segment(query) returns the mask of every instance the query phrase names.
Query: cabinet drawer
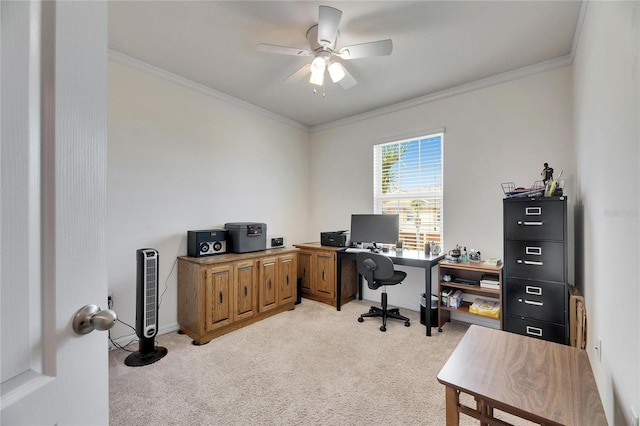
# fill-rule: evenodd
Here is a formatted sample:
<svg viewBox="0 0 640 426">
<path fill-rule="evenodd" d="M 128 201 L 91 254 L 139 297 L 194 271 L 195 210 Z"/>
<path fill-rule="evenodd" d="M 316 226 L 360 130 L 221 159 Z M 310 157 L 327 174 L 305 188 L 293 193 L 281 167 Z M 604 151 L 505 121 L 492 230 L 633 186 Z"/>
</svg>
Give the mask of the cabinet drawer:
<svg viewBox="0 0 640 426">
<path fill-rule="evenodd" d="M 566 269 L 565 262 L 564 243 L 560 242 L 538 241 L 506 240 L 506 246 L 505 265 L 506 275 L 525 278 L 531 278 L 548 281 L 566 282 Z"/>
<path fill-rule="evenodd" d="M 507 331 L 523 335 L 563 344 L 567 344 L 566 333 L 566 327 L 562 325 L 540 321 L 532 319 L 506 315 L 504 321 L 504 330 Z"/>
<path fill-rule="evenodd" d="M 507 278 L 504 287 L 504 301 L 506 314 L 529 318 L 561 324 L 565 324 L 567 300 L 567 287 L 562 284 L 551 283 L 536 281 Z"/>
<path fill-rule="evenodd" d="M 541 200 L 504 200 L 504 226 L 505 238 L 512 239 L 557 240 L 565 240 L 565 221 L 566 199 L 558 200 Z"/>
</svg>

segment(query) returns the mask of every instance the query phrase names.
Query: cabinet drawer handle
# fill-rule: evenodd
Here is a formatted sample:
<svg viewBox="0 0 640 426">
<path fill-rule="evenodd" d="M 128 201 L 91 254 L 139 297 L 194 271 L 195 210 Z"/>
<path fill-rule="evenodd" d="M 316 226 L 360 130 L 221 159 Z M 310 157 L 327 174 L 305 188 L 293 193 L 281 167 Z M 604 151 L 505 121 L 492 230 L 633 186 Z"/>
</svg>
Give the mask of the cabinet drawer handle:
<svg viewBox="0 0 640 426">
<path fill-rule="evenodd" d="M 542 302 L 527 300 L 525 298 L 524 303 L 527 304 L 537 306 L 543 306 L 543 302 Z"/>
<path fill-rule="evenodd" d="M 531 226 L 542 226 L 544 222 L 540 221 L 518 221 L 517 223 L 518 225 Z"/>
<path fill-rule="evenodd" d="M 303 277 L 306 277 L 306 268 L 307 267 L 303 268 Z"/>
<path fill-rule="evenodd" d="M 538 295 L 538 296 L 542 295 L 542 289 L 541 287 L 527 286 L 526 285 L 525 290 L 527 294 Z"/>
<path fill-rule="evenodd" d="M 223 302 L 223 293 L 221 290 L 219 293 L 219 299 L 221 305 Z"/>
<path fill-rule="evenodd" d="M 541 247 L 531 247 L 527 246 L 526 248 L 525 246 L 525 254 L 530 255 L 542 255 L 542 251 Z"/>
<path fill-rule="evenodd" d="M 543 266 L 543 262 L 539 261 L 530 261 L 519 259 L 518 259 L 515 261 L 519 264 L 531 265 L 538 266 Z"/>
<path fill-rule="evenodd" d="M 290 276 L 286 275 L 286 285 L 289 285 L 289 277 Z"/>
<path fill-rule="evenodd" d="M 324 282 L 325 277 L 325 273 L 323 269 L 322 274 L 322 279 Z"/>
<path fill-rule="evenodd" d="M 534 215 L 540 215 L 542 214 L 541 207 L 526 207 L 525 210 L 525 215 L 529 216 Z"/>
<path fill-rule="evenodd" d="M 541 328 L 534 327 L 530 326 L 526 326 L 526 333 L 532 335 L 539 337 L 542 337 L 543 333 Z"/>
<path fill-rule="evenodd" d="M 247 286 L 244 286 L 244 296 L 247 297 L 248 293 L 248 291 Z"/>
<path fill-rule="evenodd" d="M 268 283 L 268 289 L 270 290 L 272 286 L 271 284 L 271 280 L 269 278 Z"/>
</svg>

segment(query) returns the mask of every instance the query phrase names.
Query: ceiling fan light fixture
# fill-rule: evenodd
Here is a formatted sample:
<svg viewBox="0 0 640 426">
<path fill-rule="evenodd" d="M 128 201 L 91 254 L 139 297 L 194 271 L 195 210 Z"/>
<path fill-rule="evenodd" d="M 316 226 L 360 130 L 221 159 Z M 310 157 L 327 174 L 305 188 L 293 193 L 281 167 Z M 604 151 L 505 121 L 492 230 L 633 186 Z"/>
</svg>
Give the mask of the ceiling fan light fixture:
<svg viewBox="0 0 640 426">
<path fill-rule="evenodd" d="M 309 81 L 310 83 L 315 85 L 322 86 L 324 83 L 324 70 L 320 72 L 311 72 L 311 76 Z"/>
<path fill-rule="evenodd" d="M 316 56 L 313 60 L 311 64 L 311 72 L 314 73 L 324 73 L 325 67 L 326 67 L 326 63 L 324 58 L 320 56 Z"/>
<path fill-rule="evenodd" d="M 343 66 L 339 63 L 337 62 L 333 62 L 329 65 L 328 70 L 331 78 L 334 83 L 336 83 L 340 81 L 345 77 L 346 73 Z"/>
</svg>

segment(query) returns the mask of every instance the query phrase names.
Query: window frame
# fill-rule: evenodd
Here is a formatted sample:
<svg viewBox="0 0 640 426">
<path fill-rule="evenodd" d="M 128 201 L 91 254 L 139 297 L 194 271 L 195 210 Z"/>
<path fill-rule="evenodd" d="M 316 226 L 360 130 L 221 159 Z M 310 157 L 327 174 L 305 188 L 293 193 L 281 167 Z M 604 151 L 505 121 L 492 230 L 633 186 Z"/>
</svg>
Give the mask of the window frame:
<svg viewBox="0 0 640 426">
<path fill-rule="evenodd" d="M 443 233 L 444 158 L 444 129 L 426 132 L 421 135 L 373 144 L 373 210 L 375 214 L 386 213 L 395 213 L 400 214 L 400 228 L 399 241 L 403 242 L 405 249 L 423 251 L 425 242 L 432 242 L 442 247 L 444 238 Z M 408 192 L 399 187 L 394 190 L 383 194 L 383 168 L 387 167 L 383 163 L 383 147 L 406 144 L 404 151 L 400 154 L 392 152 L 391 159 L 398 155 L 398 159 L 389 166 L 386 177 L 386 185 L 390 185 L 388 178 L 392 172 L 390 167 L 401 167 L 402 156 L 406 153 L 410 143 L 418 143 L 418 153 L 417 178 L 413 181 L 409 179 L 409 184 L 418 185 L 418 189 L 413 188 L 415 192 Z M 432 143 L 435 138 L 439 139 L 438 155 L 422 157 L 421 151 L 422 145 Z M 427 180 L 425 170 L 435 170 L 440 172 L 435 177 L 431 185 L 419 189 L 419 184 Z M 420 219 L 415 232 L 411 226 L 415 226 L 416 211 Z M 409 171 L 412 166 L 405 166 L 401 172 Z M 427 160 L 428 164 L 424 165 L 422 160 Z M 403 172 L 401 179 L 407 179 Z M 383 209 L 386 200 L 388 205 Z"/>
</svg>

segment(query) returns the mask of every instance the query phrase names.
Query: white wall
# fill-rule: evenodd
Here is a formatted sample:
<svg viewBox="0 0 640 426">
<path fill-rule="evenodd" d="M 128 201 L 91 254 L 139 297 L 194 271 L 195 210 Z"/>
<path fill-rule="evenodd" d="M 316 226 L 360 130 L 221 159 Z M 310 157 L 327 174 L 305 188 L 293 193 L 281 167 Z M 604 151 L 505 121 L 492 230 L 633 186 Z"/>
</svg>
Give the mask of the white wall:
<svg viewBox="0 0 640 426">
<path fill-rule="evenodd" d="M 588 352 L 610 425 L 631 425 L 631 407 L 640 415 L 640 303 L 638 255 L 639 251 L 639 159 L 640 85 L 639 78 L 640 30 L 640 5 L 636 2 L 591 2 L 588 7 L 574 63 L 575 129 L 578 184 L 576 211 L 576 247 L 580 248 L 576 256 L 576 275 L 585 295 L 588 314 Z M 600 363 L 594 348 L 599 337 L 602 341 Z"/>
<path fill-rule="evenodd" d="M 572 83 L 570 66 L 432 102 L 367 120 L 341 126 L 312 134 L 312 151 L 311 176 L 313 197 L 311 201 L 312 227 L 315 232 L 349 228 L 351 214 L 373 212 L 372 146 L 377 143 L 421 135 L 431 130 L 445 129 L 443 150 L 444 164 L 444 246 L 448 251 L 458 244 L 479 250 L 484 257 L 503 257 L 502 182 L 513 181 L 519 186 L 528 186 L 539 179 L 544 162 L 548 162 L 557 172 L 564 170 L 565 190 L 571 206 L 575 195 L 575 164 L 572 127 Z M 402 285 L 388 289 L 389 303 L 417 310 L 419 306 L 418 294 L 424 291 L 424 276 L 419 269 L 411 268 L 408 279 Z M 380 295 L 365 288 L 363 294 L 366 299 L 377 300 Z"/>
<path fill-rule="evenodd" d="M 136 273 L 136 249 L 149 247 L 157 249 L 160 255 L 160 288 L 164 293 L 159 313 L 160 332 L 177 328 L 177 293 L 176 270 L 171 271 L 177 256 L 187 255 L 187 230 L 222 228 L 226 222 L 253 221 L 267 223 L 268 233 L 283 233 L 291 243 L 304 241 L 309 202 L 309 136 L 307 132 L 287 125 L 167 80 L 110 60 L 108 71 L 108 245 L 109 291 L 113 293 L 116 310 L 123 321 L 135 325 Z M 118 324 L 111 333 L 115 338 L 132 334 L 131 330 Z"/>
</svg>

